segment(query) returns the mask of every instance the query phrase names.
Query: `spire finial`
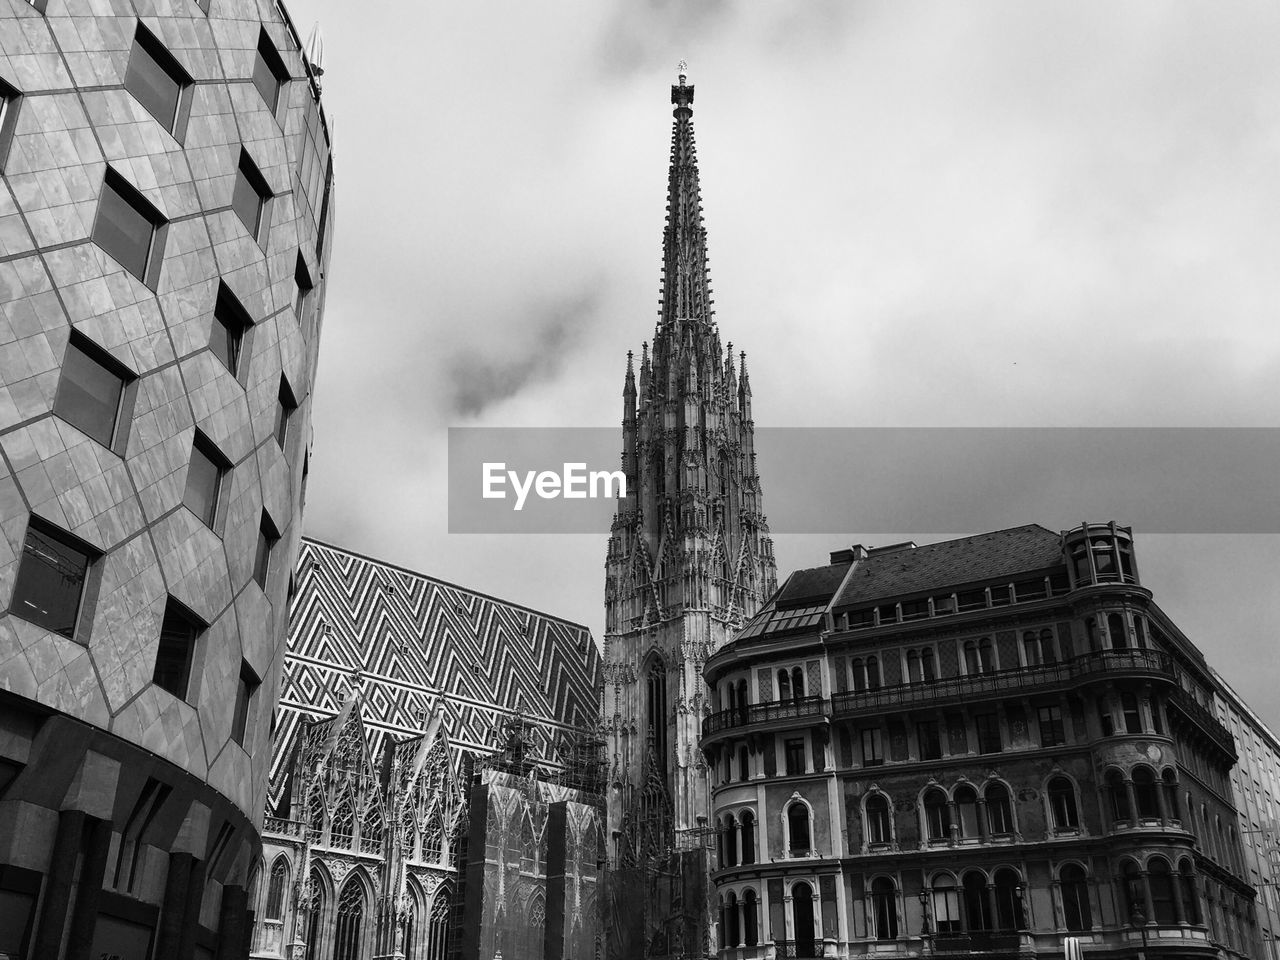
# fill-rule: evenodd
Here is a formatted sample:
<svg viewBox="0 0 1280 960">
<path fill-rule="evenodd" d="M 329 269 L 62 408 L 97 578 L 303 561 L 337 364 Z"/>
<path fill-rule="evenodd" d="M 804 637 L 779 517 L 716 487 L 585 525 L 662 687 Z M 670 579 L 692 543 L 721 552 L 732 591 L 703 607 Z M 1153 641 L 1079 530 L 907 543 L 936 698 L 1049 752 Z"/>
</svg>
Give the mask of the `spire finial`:
<svg viewBox="0 0 1280 960">
<path fill-rule="evenodd" d="M 682 59 L 678 62 L 677 67 L 679 82 L 681 86 L 685 85 L 688 65 L 686 60 Z"/>
</svg>

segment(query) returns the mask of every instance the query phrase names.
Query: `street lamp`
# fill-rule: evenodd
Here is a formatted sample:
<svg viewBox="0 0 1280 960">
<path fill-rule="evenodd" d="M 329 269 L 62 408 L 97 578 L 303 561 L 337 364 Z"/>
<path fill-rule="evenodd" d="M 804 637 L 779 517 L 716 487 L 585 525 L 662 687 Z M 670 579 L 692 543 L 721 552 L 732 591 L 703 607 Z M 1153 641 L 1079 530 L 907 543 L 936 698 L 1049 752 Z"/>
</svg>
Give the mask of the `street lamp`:
<svg viewBox="0 0 1280 960">
<path fill-rule="evenodd" d="M 921 926 L 921 933 L 922 939 L 928 937 L 930 932 L 929 925 L 928 903 L 929 893 L 928 888 L 926 887 L 921 889 L 918 897 L 921 907 L 921 913 L 922 917 Z"/>
<path fill-rule="evenodd" d="M 1143 948 L 1140 954 L 1140 960 L 1146 960 L 1146 951 L 1148 944 L 1147 919 L 1140 909 L 1135 908 L 1130 918 L 1130 924 L 1139 929 L 1141 933 Z"/>
</svg>

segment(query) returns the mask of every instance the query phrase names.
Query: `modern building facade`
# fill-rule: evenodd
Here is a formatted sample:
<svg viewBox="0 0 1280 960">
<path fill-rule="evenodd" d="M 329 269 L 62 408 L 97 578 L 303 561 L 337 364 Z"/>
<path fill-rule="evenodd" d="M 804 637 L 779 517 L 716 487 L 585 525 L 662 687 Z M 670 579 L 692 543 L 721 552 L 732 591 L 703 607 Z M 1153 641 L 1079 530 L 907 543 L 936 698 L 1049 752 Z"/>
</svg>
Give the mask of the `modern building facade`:
<svg viewBox="0 0 1280 960">
<path fill-rule="evenodd" d="M 587 628 L 308 538 L 300 555 L 280 703 L 275 724 L 263 854 L 250 898 L 256 917 L 252 956 L 298 960 L 451 959 L 490 960 L 496 953 L 533 960 L 593 960 L 599 935 L 598 878 L 603 819 L 601 757 L 595 738 L 601 657 Z"/>
<path fill-rule="evenodd" d="M 1161 610 L 1140 580 L 1131 531 L 1113 524 L 1087 524 L 1060 534 L 1032 525 L 941 543 L 841 550 L 823 567 L 797 571 L 734 641 L 707 659 L 716 711 L 703 725 L 702 745 L 712 769 L 721 958 L 897 956 L 1253 958 L 1259 956 L 1253 884 L 1243 862 L 1229 777 L 1237 758 L 1232 733 L 1212 715 L 1215 681 L 1202 655 Z"/>
<path fill-rule="evenodd" d="M 1215 682 L 1213 705 L 1215 714 L 1234 736 L 1240 758 L 1231 772 L 1231 783 L 1248 880 L 1258 891 L 1257 913 L 1263 960 L 1280 960 L 1280 897 L 1276 888 L 1280 881 L 1280 740 L 1217 671 L 1213 671 Z"/>
<path fill-rule="evenodd" d="M 31 958 L 233 958 L 247 952 L 249 872 L 259 853 L 271 710 L 283 664 L 289 581 L 299 537 L 309 447 L 311 398 L 333 224 L 331 147 L 316 70 L 280 5 L 234 0 L 102 4 L 81 0 L 9 2 L 0 19 L 0 497 L 0 956 Z"/>
<path fill-rule="evenodd" d="M 714 319 L 692 118 L 693 88 L 682 74 L 671 92 L 674 114 L 664 242 L 661 310 L 652 345 L 644 344 L 638 377 L 629 354 L 624 386 L 623 457 L 627 495 L 618 501 L 607 551 L 603 719 L 609 760 L 609 858 L 622 885 L 611 898 L 609 948 L 611 956 L 702 956 L 712 950 L 707 854 L 709 790 L 707 765 L 698 747 L 700 723 L 709 706 L 702 670 L 707 656 L 724 645 L 776 586 L 775 566 L 755 463 L 750 385 L 744 358 L 724 348 Z"/>
</svg>

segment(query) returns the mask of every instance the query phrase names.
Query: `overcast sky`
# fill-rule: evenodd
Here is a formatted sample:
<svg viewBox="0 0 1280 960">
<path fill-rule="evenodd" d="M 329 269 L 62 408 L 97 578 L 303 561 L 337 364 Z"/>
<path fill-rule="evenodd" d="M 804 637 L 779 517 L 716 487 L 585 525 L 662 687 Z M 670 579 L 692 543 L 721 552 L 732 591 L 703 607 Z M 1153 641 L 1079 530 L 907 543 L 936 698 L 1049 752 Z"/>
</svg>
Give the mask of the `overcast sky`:
<svg viewBox="0 0 1280 960">
<path fill-rule="evenodd" d="M 1273 2 L 1137 3 L 664 2 L 408 3 L 371 7 L 334 0 L 291 0 L 288 6 L 304 35 L 318 19 L 325 39 L 325 100 L 336 130 L 337 226 L 320 363 L 306 529 L 310 535 L 602 629 L 604 536 L 449 536 L 446 527 L 446 429 L 450 426 L 617 426 L 626 353 L 651 337 L 656 314 L 675 63 L 688 60 L 717 314 L 723 338 L 748 351 L 758 426 L 1280 426 L 1280 8 Z M 1280 536 L 1141 536 L 1138 562 L 1158 601 L 1275 729 L 1280 729 Z M 824 562 L 828 550 L 853 542 L 889 543 L 891 534 L 833 531 L 830 537 L 777 537 L 780 572 Z M 939 462 L 933 484 L 939 498 L 962 481 Z M 1016 514 L 1000 525 L 1057 519 Z"/>
</svg>

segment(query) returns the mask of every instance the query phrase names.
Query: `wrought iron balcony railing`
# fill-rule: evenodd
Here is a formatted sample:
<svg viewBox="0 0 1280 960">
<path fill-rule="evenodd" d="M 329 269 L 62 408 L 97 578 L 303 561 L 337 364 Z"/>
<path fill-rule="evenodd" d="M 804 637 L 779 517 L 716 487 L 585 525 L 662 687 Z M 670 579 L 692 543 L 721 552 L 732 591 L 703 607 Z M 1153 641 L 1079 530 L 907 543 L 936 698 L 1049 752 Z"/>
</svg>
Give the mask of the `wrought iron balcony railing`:
<svg viewBox="0 0 1280 960">
<path fill-rule="evenodd" d="M 1238 756 L 1233 733 L 1206 708 L 1180 687 L 1175 687 L 1170 700 L 1174 707 L 1202 729 L 1206 735 L 1233 757 Z"/>
<path fill-rule="evenodd" d="M 788 719 L 825 718 L 829 705 L 827 700 L 819 695 L 802 698 L 751 704 L 722 711 L 708 717 L 701 728 L 704 736 L 726 729 Z"/>
<path fill-rule="evenodd" d="M 1061 684 L 1066 685 L 1097 675 L 1112 678 L 1129 674 L 1173 680 L 1172 658 L 1164 652 L 1150 649 L 1117 649 L 1088 653 L 1060 662 L 886 686 L 871 689 L 838 693 L 828 700 L 820 696 L 743 705 L 713 714 L 703 722 L 702 735 L 707 736 L 727 730 L 790 719 L 824 719 L 829 716 L 846 716 L 948 701 L 1019 692 Z M 1193 701 L 1189 701 L 1188 714 L 1196 707 L 1201 712 L 1192 716 L 1225 745 L 1233 743 L 1229 732 Z"/>
<path fill-rule="evenodd" d="M 832 715 L 841 716 L 955 700 L 1025 691 L 1035 688 L 1069 683 L 1095 675 L 1117 676 L 1129 673 L 1173 679 L 1172 662 L 1169 655 L 1161 651 L 1146 649 L 1121 649 L 1089 653 L 1061 662 L 881 687 L 873 690 L 853 691 L 837 694 L 832 699 Z"/>
</svg>

